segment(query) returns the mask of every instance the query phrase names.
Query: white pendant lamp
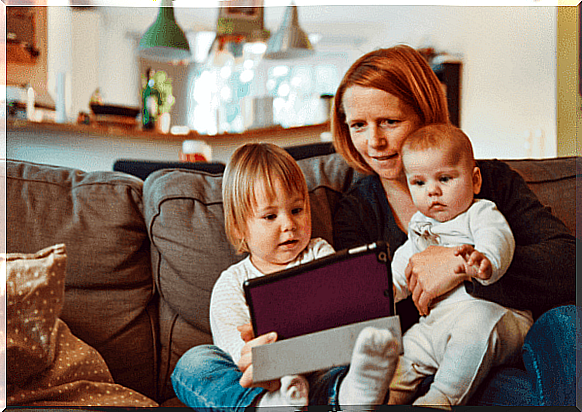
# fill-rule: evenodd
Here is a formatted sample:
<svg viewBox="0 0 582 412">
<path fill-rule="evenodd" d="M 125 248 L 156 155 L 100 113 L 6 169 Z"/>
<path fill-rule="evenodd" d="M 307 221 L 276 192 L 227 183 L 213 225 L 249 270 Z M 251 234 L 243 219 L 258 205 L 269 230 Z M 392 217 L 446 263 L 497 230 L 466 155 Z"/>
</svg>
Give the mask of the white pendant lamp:
<svg viewBox="0 0 582 412">
<path fill-rule="evenodd" d="M 301 28 L 299 24 L 297 7 L 293 2 L 286 8 L 284 19 L 278 31 L 269 38 L 264 58 L 271 59 L 293 59 L 306 57 L 314 53 L 314 49 L 306 33 Z"/>
</svg>

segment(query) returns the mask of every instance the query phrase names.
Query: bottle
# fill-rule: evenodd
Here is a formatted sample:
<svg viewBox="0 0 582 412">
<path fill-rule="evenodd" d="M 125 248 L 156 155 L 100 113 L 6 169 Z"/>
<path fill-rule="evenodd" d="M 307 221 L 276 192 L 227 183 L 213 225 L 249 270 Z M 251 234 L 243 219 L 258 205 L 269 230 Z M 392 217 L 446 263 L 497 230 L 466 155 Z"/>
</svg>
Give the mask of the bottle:
<svg viewBox="0 0 582 412">
<path fill-rule="evenodd" d="M 146 72 L 146 84 L 144 89 L 142 92 L 142 125 L 143 129 L 149 130 L 154 128 L 155 124 L 155 120 L 157 112 L 158 96 L 157 90 L 153 88 L 155 82 L 153 78 L 154 71 L 149 67 Z"/>
<path fill-rule="evenodd" d="M 27 120 L 30 121 L 34 121 L 35 119 L 35 92 L 33 88 L 30 84 L 27 84 L 26 87 L 27 98 L 26 101 L 26 112 Z"/>
</svg>

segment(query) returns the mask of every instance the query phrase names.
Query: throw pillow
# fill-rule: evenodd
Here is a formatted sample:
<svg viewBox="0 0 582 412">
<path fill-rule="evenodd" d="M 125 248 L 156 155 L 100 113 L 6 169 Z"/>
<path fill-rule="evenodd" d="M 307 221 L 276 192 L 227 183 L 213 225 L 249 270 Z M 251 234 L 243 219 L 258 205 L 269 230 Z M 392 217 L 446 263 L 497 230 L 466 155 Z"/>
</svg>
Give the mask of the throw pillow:
<svg viewBox="0 0 582 412">
<path fill-rule="evenodd" d="M 128 406 L 143 407 L 158 406 L 155 402 L 128 388 L 115 384 L 105 361 L 95 349 L 73 335 L 66 324 L 59 317 L 63 306 L 66 265 L 66 249 L 64 244 L 57 244 L 33 254 L 10 254 L 0 257 L 0 263 L 6 266 L 7 284 L 7 404 L 13 406 Z"/>
<path fill-rule="evenodd" d="M 56 330 L 55 325 L 63 305 L 65 272 L 66 266 L 66 252 L 64 244 L 59 244 L 42 250 L 33 255 L 23 254 L 10 254 L 6 256 L 7 294 L 7 373 L 8 385 L 21 385 L 31 377 L 37 375 L 49 367 L 54 359 L 54 347 L 50 343 L 55 338 L 50 335 Z"/>
</svg>

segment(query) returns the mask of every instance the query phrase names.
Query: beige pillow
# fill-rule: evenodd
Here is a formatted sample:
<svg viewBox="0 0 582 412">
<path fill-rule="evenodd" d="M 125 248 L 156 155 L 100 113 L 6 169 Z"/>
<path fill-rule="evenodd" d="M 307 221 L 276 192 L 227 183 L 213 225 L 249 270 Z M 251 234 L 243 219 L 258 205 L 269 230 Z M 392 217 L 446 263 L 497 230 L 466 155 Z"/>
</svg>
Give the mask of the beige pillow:
<svg viewBox="0 0 582 412">
<path fill-rule="evenodd" d="M 35 254 L 10 254 L 6 255 L 7 319 L 7 379 L 8 385 L 21 385 L 32 376 L 36 376 L 51 365 L 55 358 L 54 347 L 50 342 L 55 340 L 52 335 L 56 330 L 55 325 L 63 306 L 64 288 L 64 282 L 66 267 L 66 251 L 64 243 L 43 249 Z"/>
<path fill-rule="evenodd" d="M 59 318 L 63 305 L 67 252 L 63 243 L 42 250 L 34 254 L 9 254 L 1 257 L 1 263 L 6 265 L 7 283 L 7 404 L 11 406 L 127 406 L 146 407 L 157 406 L 157 403 L 138 393 L 115 383 L 104 360 L 94 348 L 73 335 L 66 324 Z"/>
</svg>

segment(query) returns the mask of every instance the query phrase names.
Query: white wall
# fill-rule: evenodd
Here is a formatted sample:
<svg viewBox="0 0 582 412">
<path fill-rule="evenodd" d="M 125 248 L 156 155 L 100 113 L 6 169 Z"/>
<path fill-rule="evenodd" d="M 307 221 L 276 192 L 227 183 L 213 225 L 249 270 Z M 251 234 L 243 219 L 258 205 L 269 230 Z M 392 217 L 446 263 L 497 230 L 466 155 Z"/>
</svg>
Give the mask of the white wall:
<svg viewBox="0 0 582 412">
<path fill-rule="evenodd" d="M 529 157 L 550 157 L 556 155 L 556 7 L 456 7 L 434 6 L 328 6 L 300 8 L 300 22 L 307 32 L 320 32 L 324 36 L 356 37 L 365 39 L 359 48 L 361 53 L 403 42 L 416 47 L 431 44 L 439 51 L 445 51 L 463 56 L 461 126 L 472 139 L 478 157 L 518 158 Z M 98 69 L 98 84 L 105 100 L 112 104 L 139 105 L 138 89 L 139 77 L 135 55 L 135 38 L 127 33 L 143 32 L 154 21 L 157 9 L 108 8 L 100 10 L 98 52 L 93 51 Z M 177 19 L 186 31 L 194 29 L 213 29 L 212 22 L 197 23 L 195 9 L 185 13 L 176 13 Z M 96 85 L 86 82 L 91 91 L 83 90 L 84 95 L 92 93 Z M 73 47 L 74 53 L 88 52 L 77 47 Z M 266 27 L 274 31 L 281 20 L 276 20 L 275 26 Z M 72 61 L 74 67 L 80 60 L 74 55 Z M 85 55 L 84 64 L 86 68 L 90 60 Z M 544 140 L 544 145 L 539 144 L 540 137 Z"/>
<path fill-rule="evenodd" d="M 436 49 L 462 55 L 463 59 L 461 114 L 461 126 L 472 139 L 477 157 L 521 158 L 526 157 L 550 157 L 556 155 L 556 46 L 557 24 L 556 9 L 549 7 L 433 7 L 412 6 L 398 8 L 394 16 L 386 15 L 386 29 L 380 32 L 365 45 L 366 50 L 388 46 L 398 42 L 405 42 L 417 47 L 427 43 L 434 45 Z"/>
</svg>

